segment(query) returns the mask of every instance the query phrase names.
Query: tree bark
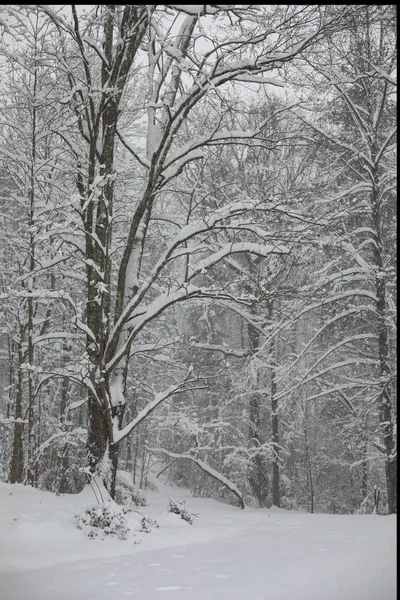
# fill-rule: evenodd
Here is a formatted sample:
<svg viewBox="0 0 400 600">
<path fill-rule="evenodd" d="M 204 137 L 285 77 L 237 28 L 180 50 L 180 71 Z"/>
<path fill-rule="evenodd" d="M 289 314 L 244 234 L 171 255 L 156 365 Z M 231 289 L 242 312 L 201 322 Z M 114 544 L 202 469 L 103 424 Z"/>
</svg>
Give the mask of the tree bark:
<svg viewBox="0 0 400 600">
<path fill-rule="evenodd" d="M 271 404 L 272 436 L 273 448 L 274 448 L 272 472 L 272 504 L 280 508 L 280 467 L 279 430 L 278 407 L 278 402 L 276 398 L 276 391 L 275 368 L 271 368 Z"/>
<path fill-rule="evenodd" d="M 262 450 L 253 457 L 250 465 L 249 482 L 251 487 L 260 507 L 265 507 L 269 505 L 268 497 L 270 489 L 267 465 Z M 259 393 L 253 393 L 250 398 L 249 415 L 249 433 L 250 445 L 253 447 L 261 447 L 263 443 L 263 438 L 261 430 L 261 398 Z M 253 326 L 249 325 L 249 337 L 251 352 L 255 352 L 258 347 L 260 334 Z"/>
<path fill-rule="evenodd" d="M 384 269 L 383 252 L 380 200 L 379 193 L 379 182 L 377 169 L 373 181 L 373 190 L 371 195 L 372 219 L 376 237 L 374 241 L 373 250 L 377 272 L 375 281 L 377 322 L 379 369 L 381 387 L 381 391 L 379 399 L 379 415 L 386 454 L 386 481 L 388 508 L 388 514 L 397 513 L 397 469 L 392 404 L 392 381 L 390 367 L 389 325 L 387 318 L 387 293 Z"/>
<path fill-rule="evenodd" d="M 308 406 L 308 401 L 306 401 L 305 412 L 304 416 L 305 420 L 304 425 L 305 451 L 305 458 L 307 475 L 307 479 L 309 491 L 310 507 L 310 512 L 314 514 L 314 485 L 310 454 L 309 450 L 308 429 L 308 415 L 309 411 Z"/>
<path fill-rule="evenodd" d="M 271 365 L 270 372 L 271 415 L 272 437 L 273 448 L 272 471 L 272 504 L 280 508 L 280 459 L 279 434 L 278 401 L 276 395 L 277 390 L 276 379 L 276 355 L 277 351 L 276 340 L 274 337 L 269 352 L 269 361 Z M 269 319 L 272 320 L 273 312 L 272 302 L 269 306 Z"/>
<path fill-rule="evenodd" d="M 32 126 L 31 149 L 32 154 L 30 167 L 29 196 L 30 207 L 29 226 L 29 267 L 31 274 L 28 281 L 28 349 L 28 361 L 29 365 L 28 376 L 28 451 L 27 482 L 34 486 L 35 478 L 34 456 L 35 448 L 35 429 L 34 388 L 33 372 L 34 358 L 34 345 L 33 341 L 34 331 L 34 308 L 33 291 L 35 283 L 35 279 L 33 274 L 35 267 L 35 244 L 36 240 L 35 227 L 35 178 L 37 147 L 37 128 L 36 121 L 37 117 L 36 104 L 37 88 L 38 84 L 37 75 L 37 62 L 35 56 L 34 71 L 34 76 L 32 96 Z"/>
<path fill-rule="evenodd" d="M 362 451 L 361 476 L 361 490 L 362 502 L 366 499 L 368 491 L 368 458 L 367 454 L 368 446 L 368 431 L 367 418 L 365 423 L 364 438 L 361 451 Z"/>
<path fill-rule="evenodd" d="M 104 408 L 100 404 L 97 398 L 95 398 L 93 394 L 89 394 L 88 407 L 89 405 L 88 416 L 88 434 L 87 441 L 88 463 L 91 471 L 94 473 L 99 463 L 103 458 L 106 451 L 108 439 L 108 430 Z"/>
<path fill-rule="evenodd" d="M 107 370 L 105 354 L 110 324 L 111 250 L 112 220 L 114 196 L 114 158 L 120 101 L 135 56 L 146 31 L 150 12 L 149 7 L 127 6 L 123 8 L 120 22 L 116 26 L 115 5 L 107 5 L 105 14 L 103 51 L 106 59 L 102 63 L 101 77 L 103 89 L 98 109 L 91 123 L 91 137 L 89 141 L 89 160 L 86 187 L 80 179 L 80 189 L 84 211 L 82 215 L 85 232 L 86 248 L 85 252 L 87 289 L 86 322 L 90 332 L 87 336 L 87 348 L 90 366 L 89 416 L 87 446 L 90 471 L 95 472 L 108 447 L 111 464 L 108 485 L 112 498 L 115 492 L 115 478 L 118 465 L 119 444 L 112 444 L 113 411 L 120 411 L 121 419 L 117 414 L 119 426 L 122 426 L 123 408 L 112 406 L 109 384 L 110 374 Z M 83 63 L 87 60 L 79 30 L 79 20 L 74 9 L 75 28 L 82 53 Z M 91 86 L 91 77 L 87 61 L 86 63 L 87 85 Z M 100 176 L 100 185 L 94 190 L 97 169 Z M 124 291 L 117 288 L 117 313 L 119 300 Z"/>
<path fill-rule="evenodd" d="M 17 382 L 15 400 L 15 406 L 14 415 L 15 419 L 14 428 L 13 442 L 11 463 L 9 479 L 10 483 L 23 483 L 24 467 L 23 436 L 24 435 L 23 410 L 23 380 L 21 367 L 23 361 L 21 345 L 20 343 L 18 346 L 18 363 Z"/>
</svg>

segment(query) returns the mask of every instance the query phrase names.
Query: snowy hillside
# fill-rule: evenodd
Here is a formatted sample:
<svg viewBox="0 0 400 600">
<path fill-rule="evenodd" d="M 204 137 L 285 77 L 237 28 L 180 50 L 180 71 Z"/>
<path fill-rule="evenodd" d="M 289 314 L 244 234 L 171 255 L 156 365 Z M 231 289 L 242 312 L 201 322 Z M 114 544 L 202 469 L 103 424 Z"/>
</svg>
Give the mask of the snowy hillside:
<svg viewBox="0 0 400 600">
<path fill-rule="evenodd" d="M 124 541 L 117 539 L 88 539 L 77 529 L 75 516 L 82 506 L 95 500 L 89 486 L 79 495 L 56 495 L 26 486 L 0 483 L 0 587 L 2 600 L 114 600 L 131 597 L 137 600 L 154 600 L 165 597 L 183 600 L 218 600 L 222 598 L 243 600 L 395 600 L 395 516 L 310 514 L 278 509 L 240 509 L 208 499 L 193 498 L 184 490 L 162 485 L 159 492 L 145 493 L 150 505 L 140 510 L 158 522 L 159 526 L 148 533 L 137 534 Z M 170 495 L 186 500 L 188 509 L 197 514 L 192 526 L 177 515 L 166 511 Z"/>
</svg>

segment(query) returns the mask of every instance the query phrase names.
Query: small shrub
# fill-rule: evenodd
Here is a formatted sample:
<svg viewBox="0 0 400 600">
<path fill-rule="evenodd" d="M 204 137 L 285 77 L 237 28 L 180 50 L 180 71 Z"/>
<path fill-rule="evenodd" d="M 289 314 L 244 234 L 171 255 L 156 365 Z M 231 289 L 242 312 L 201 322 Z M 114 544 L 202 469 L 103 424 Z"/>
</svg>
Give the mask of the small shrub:
<svg viewBox="0 0 400 600">
<path fill-rule="evenodd" d="M 123 505 L 129 509 L 139 506 L 143 507 L 148 505 L 147 501 L 139 487 L 133 483 L 129 474 L 123 471 L 117 471 L 117 481 L 115 498 L 117 503 Z"/>
<path fill-rule="evenodd" d="M 140 532 L 149 533 L 151 532 L 153 528 L 159 528 L 159 524 L 148 516 L 143 514 L 140 522 L 141 524 Z"/>
<path fill-rule="evenodd" d="M 173 497 L 169 498 L 168 511 L 176 514 L 180 516 L 184 520 L 188 522 L 189 524 L 193 524 L 193 522 L 195 515 L 187 510 L 185 504 L 185 500 L 178 500 Z"/>
<path fill-rule="evenodd" d="M 126 518 L 127 510 L 124 506 L 118 506 L 114 501 L 108 501 L 101 504 L 94 504 L 86 506 L 76 517 L 78 521 L 77 527 L 85 533 L 91 539 L 98 537 L 104 539 L 104 535 L 111 535 L 123 540 L 127 539 L 127 535 L 129 531 Z"/>
</svg>

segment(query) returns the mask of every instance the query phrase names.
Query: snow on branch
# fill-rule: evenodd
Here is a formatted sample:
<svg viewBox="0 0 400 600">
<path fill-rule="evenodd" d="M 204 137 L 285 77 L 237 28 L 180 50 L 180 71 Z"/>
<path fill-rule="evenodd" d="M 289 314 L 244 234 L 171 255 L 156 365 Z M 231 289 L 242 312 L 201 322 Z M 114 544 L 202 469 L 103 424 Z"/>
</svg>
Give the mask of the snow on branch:
<svg viewBox="0 0 400 600">
<path fill-rule="evenodd" d="M 77 445 L 77 443 L 84 444 L 87 434 L 86 428 L 81 427 L 77 427 L 72 430 L 68 431 L 61 431 L 53 434 L 46 440 L 40 445 L 36 452 L 35 462 L 37 462 L 46 450 L 53 445 L 61 444 L 66 444 Z"/>
<path fill-rule="evenodd" d="M 70 255 L 56 257 L 50 260 L 44 261 L 37 267 L 27 273 L 20 276 L 16 278 L 15 282 L 21 282 L 26 280 L 45 270 L 55 266 L 70 259 Z"/>
<path fill-rule="evenodd" d="M 365 358 L 361 359 L 357 357 L 358 358 L 345 360 L 328 366 L 314 374 L 309 376 L 305 379 L 301 381 L 295 390 L 295 392 L 300 385 L 304 385 L 328 373 L 332 373 L 333 370 L 337 369 L 341 369 L 344 367 L 355 365 L 360 365 L 375 366 L 379 364 L 378 360 Z M 314 364 L 313 368 L 316 366 Z"/>
<path fill-rule="evenodd" d="M 117 352 L 111 356 L 106 366 L 106 370 L 110 371 L 118 364 L 129 348 L 133 339 L 145 325 L 163 312 L 172 305 L 188 298 L 201 295 L 202 290 L 192 285 L 188 285 L 183 282 L 172 287 L 168 293 L 162 293 L 145 307 L 139 309 L 127 318 L 125 317 L 126 311 L 122 314 L 125 323 L 128 322 L 132 325 L 129 336 L 119 348 Z M 115 326 L 113 334 L 117 336 L 118 331 Z"/>
<path fill-rule="evenodd" d="M 369 265 L 364 259 L 358 251 L 351 242 L 343 241 L 341 245 L 342 245 L 343 249 L 350 253 L 355 261 L 361 268 L 363 271 L 367 272 L 371 270 Z"/>
<path fill-rule="evenodd" d="M 324 322 L 322 326 L 316 332 L 299 353 L 291 365 L 291 369 L 295 367 L 308 350 L 327 328 L 331 327 L 334 323 L 343 319 L 353 314 L 359 315 L 363 311 L 369 312 L 373 312 L 377 309 L 372 305 L 358 305 L 360 306 L 353 307 L 341 312 L 330 319 Z M 281 380 L 279 376 L 276 380 L 277 382 Z M 283 375 L 286 377 L 286 374 Z"/>
<path fill-rule="evenodd" d="M 240 358 L 247 357 L 250 353 L 247 351 L 242 351 L 228 348 L 224 346 L 218 345 L 213 345 L 197 342 L 191 344 L 191 347 L 205 350 L 212 351 L 220 352 L 228 356 L 232 356 Z"/>
<path fill-rule="evenodd" d="M 296 314 L 296 320 L 308 313 L 318 308 L 337 302 L 346 298 L 352 298 L 365 297 L 371 299 L 376 303 L 378 302 L 377 296 L 371 291 L 364 289 L 359 288 L 342 292 L 330 297 L 326 296 L 319 301 L 308 305 Z M 293 319 L 289 319 L 286 321 L 281 323 L 270 336 L 267 341 L 269 343 L 271 339 L 293 324 Z"/>
<path fill-rule="evenodd" d="M 116 444 L 120 442 L 128 436 L 134 428 L 135 428 L 146 418 L 163 402 L 174 395 L 186 391 L 194 389 L 204 389 L 205 386 L 187 387 L 185 386 L 197 380 L 193 379 L 189 379 L 177 385 L 172 385 L 163 392 L 158 393 L 151 402 L 147 404 L 132 421 L 121 430 L 119 430 L 116 422 L 114 421 L 113 439 L 111 443 Z"/>
<path fill-rule="evenodd" d="M 307 401 L 311 401 L 316 400 L 328 395 L 334 395 L 335 393 L 342 392 L 345 390 L 351 390 L 356 387 L 360 387 L 360 388 L 364 387 L 365 383 L 364 381 L 359 383 L 355 382 L 356 383 L 351 383 L 335 386 L 310 396 L 307 396 Z"/>
<path fill-rule="evenodd" d="M 138 152 L 126 138 L 118 128 L 117 128 L 116 132 L 119 138 L 123 145 L 142 166 L 148 170 L 149 169 L 151 165 L 149 159 L 145 158 L 139 156 Z"/>
<path fill-rule="evenodd" d="M 278 87 L 285 87 L 283 83 L 274 78 L 268 77 L 259 76 L 252 74 L 246 73 L 237 75 L 234 79 L 239 82 L 253 83 L 262 84 L 267 84 L 272 85 Z"/>
<path fill-rule="evenodd" d="M 222 9 L 226 9 L 226 5 L 221 6 L 217 5 L 212 5 L 198 4 L 196 5 L 165 5 L 166 7 L 171 8 L 183 13 L 193 16 L 214 15 Z"/>
<path fill-rule="evenodd" d="M 161 448 L 153 448 L 147 447 L 147 451 L 161 453 L 173 458 L 177 459 L 190 460 L 196 464 L 205 472 L 223 485 L 233 493 L 238 499 L 240 508 L 244 510 L 245 506 L 243 496 L 238 487 L 223 475 L 205 463 L 195 455 L 195 448 L 192 454 L 179 454 L 171 452 Z"/>
<path fill-rule="evenodd" d="M 134 314 L 135 309 L 139 306 L 144 297 L 168 262 L 177 256 L 174 253 L 178 247 L 186 243 L 194 237 L 210 230 L 218 228 L 220 223 L 229 218 L 255 210 L 263 210 L 262 206 L 258 207 L 258 203 L 248 201 L 246 202 L 236 202 L 231 205 L 222 207 L 215 211 L 210 215 L 193 223 L 187 225 L 182 228 L 171 241 L 169 246 L 160 258 L 147 278 L 141 285 L 137 292 L 127 303 L 110 333 L 107 350 L 112 347 L 114 342 L 118 337 L 127 321 L 135 317 L 140 316 Z M 171 292 L 166 299 L 169 305 L 173 302 L 177 301 L 182 297 L 182 292 L 178 290 L 178 294 L 179 298 L 172 298 Z M 241 252 L 249 251 L 255 253 L 256 248 L 258 249 L 260 245 L 254 244 L 246 249 L 241 248 Z M 219 260 L 227 256 L 231 252 L 226 252 Z M 185 295 L 188 296 L 188 290 L 185 290 Z M 183 252 L 187 254 L 187 248 Z M 239 244 L 236 251 L 239 251 Z M 222 227 L 226 228 L 226 224 Z M 145 309 L 147 313 L 149 309 Z M 178 255 L 181 256 L 182 252 Z"/>
<path fill-rule="evenodd" d="M 376 168 L 373 162 L 365 153 L 360 151 L 357 147 L 350 144 L 339 138 L 332 133 L 320 127 L 316 124 L 306 119 L 297 112 L 295 112 L 296 115 L 301 121 L 330 142 L 335 145 L 346 150 L 350 151 L 353 155 L 357 156 L 359 160 L 361 159 L 372 169 Z"/>
<path fill-rule="evenodd" d="M 101 59 L 108 69 L 109 68 L 110 68 L 109 62 L 102 49 L 97 43 L 96 40 L 93 39 L 88 36 L 84 36 L 83 35 L 82 40 L 84 42 L 94 50 Z"/>
<path fill-rule="evenodd" d="M 76 316 L 74 318 L 73 316 L 73 321 L 76 327 L 87 335 L 95 344 L 97 347 L 97 341 L 95 336 L 91 329 Z"/>
<path fill-rule="evenodd" d="M 310 376 L 311 372 L 326 359 L 326 358 L 339 349 L 351 343 L 368 339 L 376 340 L 377 338 L 376 334 L 372 333 L 365 333 L 351 336 L 340 341 L 322 354 L 308 369 L 303 375 L 300 381 L 295 386 L 288 390 L 287 388 L 278 393 L 275 397 L 278 399 L 287 395 L 288 394 L 293 394 L 302 385 L 314 379 L 318 376 L 326 372 L 328 372 L 336 368 L 336 365 L 331 365 L 311 378 Z M 339 363 L 339 366 L 343 366 L 343 363 Z M 361 362 L 360 358 L 357 362 Z"/>
<path fill-rule="evenodd" d="M 70 332 L 66 332 L 54 331 L 56 332 L 51 332 L 41 335 L 35 336 L 32 343 L 35 345 L 45 342 L 52 339 L 80 339 L 81 336 L 78 334 L 74 334 Z"/>
<path fill-rule="evenodd" d="M 233 254 L 242 253 L 254 254 L 258 256 L 266 257 L 272 254 L 289 254 L 289 249 L 285 246 L 269 245 L 265 245 L 248 242 L 241 243 L 231 243 L 226 245 L 218 251 L 208 257 L 198 262 L 189 277 L 189 280 L 203 272 L 208 268 L 214 265 L 223 259 Z"/>
<path fill-rule="evenodd" d="M 261 323 L 253 313 L 244 310 L 231 302 L 220 301 L 216 305 L 232 311 L 234 312 L 258 331 L 263 337 L 266 333 Z"/>
<path fill-rule="evenodd" d="M 160 176 L 163 178 L 163 185 L 175 177 L 182 172 L 183 168 L 190 162 L 200 159 L 204 158 L 204 152 L 200 148 L 196 148 L 187 152 L 177 159 L 171 160 L 163 171 L 162 171 Z"/>
<path fill-rule="evenodd" d="M 166 162 L 164 166 L 164 170 L 161 174 L 162 177 L 171 179 L 181 172 L 183 168 L 187 163 L 204 156 L 202 149 L 208 146 L 219 145 L 229 143 L 238 143 L 245 140 L 252 141 L 256 139 L 259 141 L 257 137 L 270 121 L 280 113 L 294 108 L 299 103 L 295 103 L 282 109 L 275 111 L 272 116 L 268 116 L 256 129 L 248 130 L 237 129 L 239 130 L 218 131 L 218 126 L 212 131 L 191 141 L 172 154 Z M 267 78 L 258 78 L 251 76 L 253 82 L 264 83 L 268 82 L 271 83 L 273 79 Z M 280 85 L 277 81 L 274 85 Z"/>
<path fill-rule="evenodd" d="M 171 287 L 168 293 L 162 293 L 145 307 L 138 307 L 135 312 L 130 312 L 130 317 L 125 321 L 129 326 L 129 333 L 124 342 L 120 345 L 115 353 L 111 354 L 105 368 L 108 372 L 112 371 L 127 353 L 134 339 L 143 328 L 155 318 L 161 314 L 168 308 L 176 303 L 195 298 L 202 299 L 210 298 L 228 301 L 239 301 L 225 292 L 221 293 L 205 288 L 198 287 L 187 281 L 181 281 Z M 119 330 L 114 328 L 113 336 L 117 336 Z M 108 347 L 110 349 L 110 341 Z"/>
<path fill-rule="evenodd" d="M 369 61 L 367 57 L 363 57 L 363 61 L 364 60 L 369 63 L 371 67 L 380 77 L 384 78 L 387 82 L 396 87 L 397 87 L 397 78 L 392 76 L 396 71 L 395 71 L 391 74 L 381 68 L 380 66 L 370 62 Z"/>
</svg>

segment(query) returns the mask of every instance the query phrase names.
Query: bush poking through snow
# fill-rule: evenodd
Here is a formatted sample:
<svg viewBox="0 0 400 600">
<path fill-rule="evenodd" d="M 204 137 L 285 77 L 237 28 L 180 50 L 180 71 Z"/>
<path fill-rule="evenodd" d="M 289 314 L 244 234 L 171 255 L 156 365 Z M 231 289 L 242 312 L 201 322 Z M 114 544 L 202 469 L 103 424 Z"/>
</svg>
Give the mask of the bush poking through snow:
<svg viewBox="0 0 400 600">
<path fill-rule="evenodd" d="M 140 523 L 141 523 L 141 527 L 140 532 L 149 533 L 151 532 L 153 528 L 159 528 L 159 524 L 154 520 L 148 516 L 141 513 L 142 517 Z"/>
<path fill-rule="evenodd" d="M 116 494 L 115 499 L 117 503 L 123 505 L 129 509 L 138 506 L 146 506 L 148 505 L 147 501 L 139 487 L 131 481 L 131 476 L 127 473 L 123 471 L 117 471 L 117 477 Z"/>
<path fill-rule="evenodd" d="M 145 498 L 142 494 L 139 488 L 135 489 L 131 489 L 124 485 L 117 485 L 116 488 L 115 501 L 116 499 L 117 504 L 122 505 L 131 510 L 132 509 L 138 506 L 147 506 L 147 502 Z"/>
<path fill-rule="evenodd" d="M 129 529 L 126 518 L 127 510 L 124 506 L 119 506 L 113 501 L 107 501 L 101 504 L 94 504 L 86 506 L 77 517 L 78 521 L 77 527 L 81 530 L 90 538 L 100 537 L 104 539 L 104 535 L 110 535 L 118 537 L 119 539 L 126 540 Z"/>
<path fill-rule="evenodd" d="M 198 515 L 189 512 L 186 508 L 185 501 L 183 500 L 178 500 L 173 497 L 169 497 L 168 511 L 179 515 L 182 519 L 186 521 L 190 524 L 193 524 L 194 517 Z"/>
</svg>

